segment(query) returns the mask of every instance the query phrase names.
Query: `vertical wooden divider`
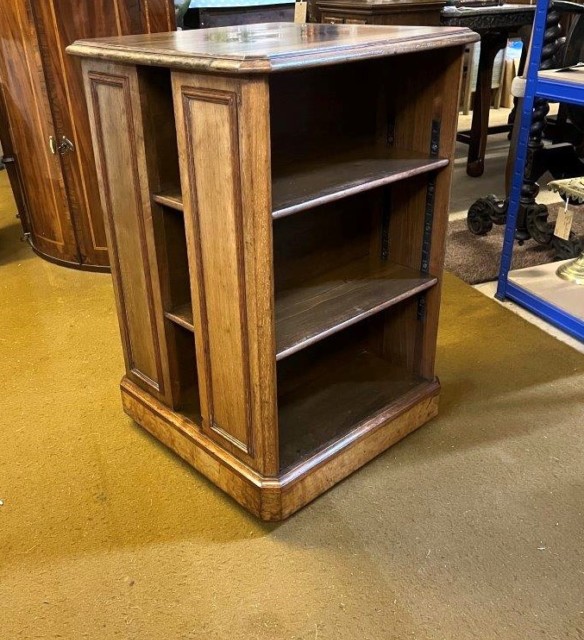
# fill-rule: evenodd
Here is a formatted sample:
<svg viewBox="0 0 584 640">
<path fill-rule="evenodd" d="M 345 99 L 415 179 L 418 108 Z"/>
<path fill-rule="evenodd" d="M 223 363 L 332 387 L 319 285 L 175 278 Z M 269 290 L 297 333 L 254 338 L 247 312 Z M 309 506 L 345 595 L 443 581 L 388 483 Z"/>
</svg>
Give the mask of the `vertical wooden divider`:
<svg viewBox="0 0 584 640">
<path fill-rule="evenodd" d="M 269 123 L 269 89 L 267 79 L 218 77 L 173 72 L 173 91 L 177 128 L 185 220 L 191 275 L 192 300 L 203 431 L 252 468 L 265 475 L 276 475 L 278 468 L 278 445 L 274 319 Z"/>
</svg>

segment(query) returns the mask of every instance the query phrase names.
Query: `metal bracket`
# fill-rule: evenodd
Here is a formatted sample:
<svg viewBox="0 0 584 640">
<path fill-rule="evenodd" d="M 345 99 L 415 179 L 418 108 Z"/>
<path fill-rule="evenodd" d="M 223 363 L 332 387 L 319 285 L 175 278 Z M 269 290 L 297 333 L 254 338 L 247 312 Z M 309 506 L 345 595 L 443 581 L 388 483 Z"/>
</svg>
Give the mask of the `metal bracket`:
<svg viewBox="0 0 584 640">
<path fill-rule="evenodd" d="M 436 175 L 433 173 L 428 181 L 427 188 L 422 246 L 421 272 L 428 273 L 429 269 L 429 265 L 434 212 L 436 185 Z M 441 122 L 433 119 L 431 127 L 430 154 L 433 158 L 439 155 L 440 130 Z"/>
<path fill-rule="evenodd" d="M 429 271 L 430 256 L 436 189 L 436 176 L 434 172 L 429 179 L 427 184 L 426 201 L 425 207 L 420 270 L 427 275 Z M 439 152 L 440 130 L 440 121 L 433 119 L 431 130 L 430 153 L 432 157 L 438 156 Z M 426 299 L 425 295 L 421 295 L 418 299 L 418 305 L 417 314 L 418 320 L 424 320 L 426 312 Z"/>
<path fill-rule="evenodd" d="M 440 136 L 441 122 L 438 120 L 432 120 L 431 130 L 430 153 L 431 157 L 435 157 L 439 155 Z"/>
<path fill-rule="evenodd" d="M 422 293 L 418 298 L 417 313 L 417 321 L 424 321 L 426 316 L 426 294 Z"/>
<path fill-rule="evenodd" d="M 383 191 L 381 221 L 381 259 L 386 262 L 389 258 L 390 240 L 389 235 L 391 208 L 391 191 L 386 187 Z"/>
<path fill-rule="evenodd" d="M 426 202 L 424 218 L 424 224 L 421 257 L 421 265 L 420 270 L 424 273 L 429 273 L 429 267 L 431 244 L 431 239 L 433 226 L 434 210 L 436 187 L 436 177 L 432 176 L 429 180 L 427 186 Z"/>
</svg>

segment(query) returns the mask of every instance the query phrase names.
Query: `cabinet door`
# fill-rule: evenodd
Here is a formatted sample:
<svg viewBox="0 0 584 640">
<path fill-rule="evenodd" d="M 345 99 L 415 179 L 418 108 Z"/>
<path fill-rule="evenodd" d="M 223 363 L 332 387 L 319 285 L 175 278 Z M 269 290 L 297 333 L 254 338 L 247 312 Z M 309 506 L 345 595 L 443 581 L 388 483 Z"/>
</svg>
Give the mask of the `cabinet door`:
<svg viewBox="0 0 584 640">
<path fill-rule="evenodd" d="M 69 200 L 69 204 L 79 243 L 80 261 L 86 265 L 107 266 L 109 262 L 106 238 L 97 182 L 81 73 L 80 59 L 66 54 L 65 48 L 76 39 L 115 35 L 119 33 L 114 12 L 108 0 L 96 0 L 92 2 L 80 2 L 76 0 L 47 0 L 34 3 L 33 8 L 53 116 L 58 139 L 65 137 L 73 143 L 73 148 L 65 152 L 61 159 Z M 106 4 L 110 5 L 110 11 L 106 10 Z"/>
<path fill-rule="evenodd" d="M 65 50 L 68 45 L 79 39 L 171 30 L 174 24 L 174 13 L 171 0 L 117 0 L 112 4 L 111 0 L 46 0 L 32 4 L 33 8 L 53 115 L 59 139 L 64 136 L 73 142 L 73 149 L 63 155 L 62 160 L 70 207 L 80 247 L 81 261 L 86 265 L 107 266 L 109 262 L 104 222 L 100 201 L 85 98 L 80 58 L 67 55 Z"/>
<path fill-rule="evenodd" d="M 0 2 L 0 76 L 3 82 L 5 105 L 14 153 L 23 185 L 25 206 L 29 214 L 31 239 L 37 250 L 52 257 L 69 262 L 77 262 L 77 246 L 68 206 L 59 153 L 52 153 L 49 143 L 51 137 L 55 138 L 56 130 L 52 117 L 33 18 L 28 0 L 10 0 L 10 2 Z"/>
</svg>

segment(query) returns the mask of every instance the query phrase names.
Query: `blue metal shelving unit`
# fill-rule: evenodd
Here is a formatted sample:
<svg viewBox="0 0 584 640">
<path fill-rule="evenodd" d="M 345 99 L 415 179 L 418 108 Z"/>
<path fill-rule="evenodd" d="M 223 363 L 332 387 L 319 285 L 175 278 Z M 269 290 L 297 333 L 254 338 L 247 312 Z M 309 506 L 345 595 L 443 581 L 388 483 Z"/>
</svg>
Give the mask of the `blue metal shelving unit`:
<svg viewBox="0 0 584 640">
<path fill-rule="evenodd" d="M 547 15 L 550 5 L 550 0 L 538 0 L 534 24 L 529 62 L 527 68 L 525 92 L 520 115 L 520 128 L 512 181 L 498 284 L 496 297 L 501 300 L 509 299 L 526 308 L 535 314 L 580 340 L 584 340 L 584 319 L 573 315 L 536 295 L 519 285 L 509 280 L 521 193 L 524 177 L 529 136 L 535 98 L 539 98 L 584 106 L 584 83 L 565 81 L 571 72 L 557 72 L 556 77 L 551 77 L 554 72 L 546 72 L 540 77 L 539 72 Z M 581 293 L 584 297 L 584 286 Z"/>
</svg>

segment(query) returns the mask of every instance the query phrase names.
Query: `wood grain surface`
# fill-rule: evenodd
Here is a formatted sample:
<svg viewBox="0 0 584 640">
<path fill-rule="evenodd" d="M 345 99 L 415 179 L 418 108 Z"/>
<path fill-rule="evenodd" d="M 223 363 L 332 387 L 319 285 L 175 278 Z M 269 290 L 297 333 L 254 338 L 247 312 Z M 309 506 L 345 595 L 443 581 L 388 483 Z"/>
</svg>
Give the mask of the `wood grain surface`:
<svg viewBox="0 0 584 640">
<path fill-rule="evenodd" d="M 259 73 L 390 56 L 416 51 L 466 44 L 480 39 L 477 34 L 465 28 L 425 27 L 408 27 L 275 23 L 261 24 L 115 38 L 80 40 L 69 47 L 69 52 L 78 55 L 136 64 L 154 65 L 218 73 Z"/>
<path fill-rule="evenodd" d="M 203 426 L 207 433 L 259 471 L 274 473 L 277 467 L 277 444 L 272 282 L 272 226 L 270 206 L 270 182 L 267 83 L 260 79 L 249 81 L 178 73 L 173 75 L 173 90 L 176 113 L 185 219 L 191 276 L 193 320 L 196 341 Z"/>
<path fill-rule="evenodd" d="M 278 360 L 286 357 L 305 347 L 423 291 L 434 285 L 438 280 L 389 261 L 373 261 L 368 256 L 281 291 L 276 299 L 276 356 Z"/>
<path fill-rule="evenodd" d="M 77 245 L 59 156 L 52 154 L 49 148 L 49 137 L 55 135 L 56 129 L 49 101 L 48 91 L 34 23 L 31 19 L 28 0 L 13 0 L 0 3 L 0 72 L 12 145 L 21 178 L 22 191 L 30 226 L 31 238 L 39 251 L 65 262 L 76 262 Z"/>
<path fill-rule="evenodd" d="M 163 308 L 151 205 L 152 175 L 148 170 L 147 149 L 155 146 L 146 134 L 145 117 L 148 112 L 148 92 L 141 89 L 137 70 L 130 67 L 86 61 L 84 74 L 102 205 L 105 216 L 107 237 L 112 260 L 112 270 L 117 307 L 126 363 L 126 372 L 131 379 L 171 405 L 173 401 L 169 361 L 164 330 Z"/>
<path fill-rule="evenodd" d="M 371 189 L 444 167 L 449 163 L 446 158 L 433 158 L 405 150 L 383 147 L 370 143 L 365 145 L 353 144 L 350 151 L 327 154 L 322 153 L 320 158 L 304 158 L 275 169 L 272 182 L 272 194 L 273 217 L 278 218 L 329 202 L 341 199 L 367 189 Z"/>
</svg>

